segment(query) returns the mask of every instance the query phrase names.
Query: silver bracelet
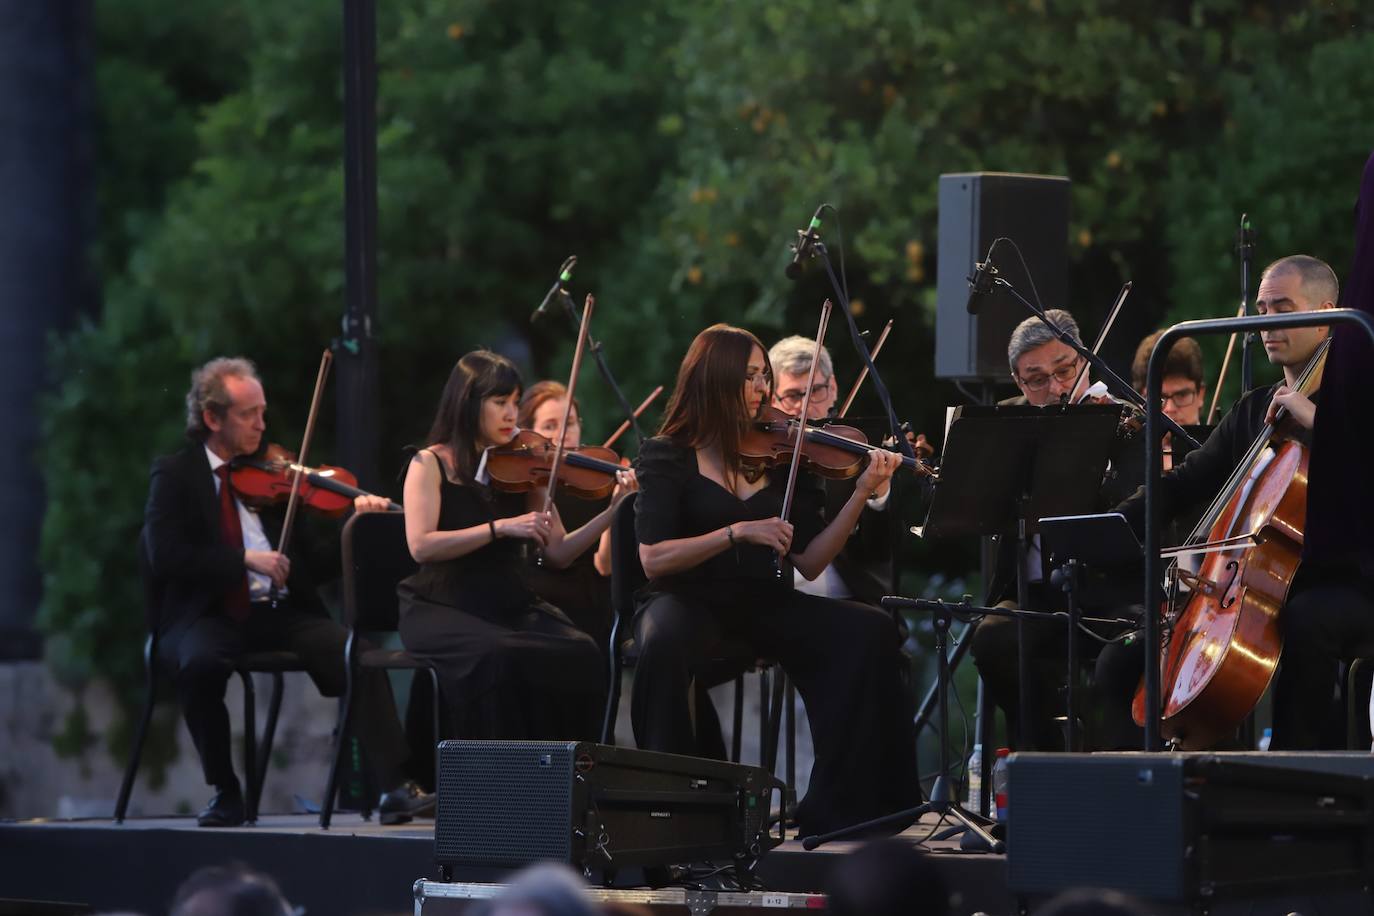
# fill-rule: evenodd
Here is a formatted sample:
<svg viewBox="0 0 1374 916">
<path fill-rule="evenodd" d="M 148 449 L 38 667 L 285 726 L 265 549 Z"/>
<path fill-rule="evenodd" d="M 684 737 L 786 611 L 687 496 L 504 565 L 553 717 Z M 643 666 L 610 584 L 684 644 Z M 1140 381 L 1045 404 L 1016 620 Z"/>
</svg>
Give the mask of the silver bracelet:
<svg viewBox="0 0 1374 916">
<path fill-rule="evenodd" d="M 727 525 L 725 529 L 731 547 L 737 547 L 733 533 L 732 526 Z"/>
</svg>

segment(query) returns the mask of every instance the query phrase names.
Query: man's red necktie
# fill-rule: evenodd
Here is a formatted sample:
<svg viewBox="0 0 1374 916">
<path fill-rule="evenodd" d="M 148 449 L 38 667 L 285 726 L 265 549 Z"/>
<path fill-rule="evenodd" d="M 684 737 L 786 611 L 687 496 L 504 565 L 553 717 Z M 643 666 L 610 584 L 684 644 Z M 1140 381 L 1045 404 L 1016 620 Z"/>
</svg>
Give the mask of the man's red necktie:
<svg viewBox="0 0 1374 916">
<path fill-rule="evenodd" d="M 237 507 L 229 481 L 229 466 L 225 464 L 217 468 L 215 472 L 219 478 L 220 514 L 219 526 L 223 544 L 242 552 L 244 547 L 242 529 Z M 246 570 L 237 583 L 226 592 L 224 598 L 224 608 L 227 615 L 238 623 L 244 621 L 251 613 L 247 574 Z"/>
</svg>

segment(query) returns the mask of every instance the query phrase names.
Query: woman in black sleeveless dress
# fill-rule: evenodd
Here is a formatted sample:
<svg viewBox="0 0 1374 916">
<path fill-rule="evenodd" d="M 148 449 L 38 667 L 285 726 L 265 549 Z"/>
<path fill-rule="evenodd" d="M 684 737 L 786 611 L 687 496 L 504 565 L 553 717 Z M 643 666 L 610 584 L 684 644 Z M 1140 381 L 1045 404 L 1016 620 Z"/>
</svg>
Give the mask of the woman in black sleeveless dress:
<svg viewBox="0 0 1374 916">
<path fill-rule="evenodd" d="M 808 793 L 796 813 L 803 833 L 825 832 L 919 803 L 911 702 L 900 678 L 902 658 L 896 625 L 884 611 L 867 605 L 805 594 L 792 588 L 793 567 L 812 579 L 832 561 L 857 523 L 867 497 L 900 466 L 898 456 L 878 450 L 858 480 L 850 500 L 826 523 L 821 482 L 807 473 L 799 475 L 790 524 L 779 518 L 787 474 L 786 467 L 752 479 L 741 465 L 738 442 L 749 421 L 771 397 L 772 379 L 765 351 L 752 333 L 720 324 L 700 333 L 684 358 L 660 434 L 642 444 L 637 466 L 640 494 L 635 510 L 641 561 L 649 578 L 636 617 L 636 639 L 641 650 L 632 695 L 632 718 L 638 745 L 653 750 L 690 754 L 702 746 L 689 700 L 722 640 L 745 641 L 757 657 L 776 659 L 795 683 L 808 709 L 816 755 Z M 773 557 L 783 555 L 780 577 Z"/>
<path fill-rule="evenodd" d="M 577 531 L 566 533 L 557 514 L 530 510 L 542 504 L 542 489 L 528 494 L 501 494 L 490 488 L 482 465 L 485 450 L 507 443 L 514 435 L 520 380 L 514 364 L 494 353 L 478 350 L 459 359 L 445 388 L 427 447 L 418 451 L 407 472 L 404 493 L 407 544 L 421 568 L 397 587 L 401 605 L 400 635 L 409 652 L 438 666 L 448 718 L 444 736 L 492 739 L 595 739 L 604 702 L 604 676 L 597 646 L 555 607 L 537 598 L 523 582 L 522 551 L 526 546 L 543 548 L 546 563 L 560 567 L 594 546 L 611 518 L 610 508 Z"/>
</svg>

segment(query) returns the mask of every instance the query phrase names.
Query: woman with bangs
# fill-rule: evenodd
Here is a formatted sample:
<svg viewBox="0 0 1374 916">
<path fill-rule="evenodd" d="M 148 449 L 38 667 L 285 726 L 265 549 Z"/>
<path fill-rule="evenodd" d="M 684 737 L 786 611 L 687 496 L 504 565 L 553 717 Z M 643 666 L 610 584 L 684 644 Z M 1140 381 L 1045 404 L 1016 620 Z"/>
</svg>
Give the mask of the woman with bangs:
<svg viewBox="0 0 1374 916">
<path fill-rule="evenodd" d="M 595 545 L 610 516 L 566 533 L 557 512 L 542 513 L 543 489 L 519 495 L 493 490 L 485 470 L 486 451 L 505 445 L 515 436 L 521 387 L 519 372 L 507 358 L 481 349 L 460 358 L 446 385 L 425 447 L 414 454 L 403 485 L 407 546 L 421 569 L 399 585 L 401 639 L 409 652 L 437 666 L 449 716 L 444 737 L 495 739 L 596 739 L 604 698 L 604 677 L 597 645 L 555 607 L 539 599 L 522 581 L 524 547 L 541 548 L 547 565 L 562 568 Z"/>
<path fill-rule="evenodd" d="M 903 663 L 896 626 L 885 612 L 862 604 L 805 594 L 793 589 L 793 567 L 811 580 L 831 562 L 855 527 L 868 496 L 899 467 L 899 456 L 876 450 L 850 498 L 831 520 L 824 519 L 821 481 L 804 472 L 798 475 L 790 522 L 780 519 L 787 468 L 753 473 L 740 458 L 740 438 L 772 394 L 772 376 L 765 350 L 754 334 L 720 323 L 700 332 L 685 355 L 660 433 L 643 444 L 637 464 L 640 495 L 635 509 L 640 558 L 648 579 L 635 620 L 640 655 L 631 700 L 636 739 L 642 749 L 724 757 L 718 722 L 703 689 L 720 675 L 709 670 L 723 643 L 745 643 L 754 657 L 776 659 L 798 688 L 808 712 L 816 755 L 808 790 L 796 813 L 803 833 L 824 832 L 917 804 L 919 800 L 911 706 L 899 673 Z"/>
</svg>

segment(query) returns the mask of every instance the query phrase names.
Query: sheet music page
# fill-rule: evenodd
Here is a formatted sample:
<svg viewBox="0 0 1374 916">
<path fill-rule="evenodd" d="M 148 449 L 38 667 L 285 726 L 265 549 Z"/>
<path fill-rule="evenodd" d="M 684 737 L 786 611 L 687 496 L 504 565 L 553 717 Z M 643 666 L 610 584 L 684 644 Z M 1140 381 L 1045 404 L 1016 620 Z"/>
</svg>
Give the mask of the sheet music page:
<svg viewBox="0 0 1374 916">
<path fill-rule="evenodd" d="M 955 406 L 947 406 L 944 427 L 944 437 L 942 442 L 947 442 L 950 428 L 958 408 Z M 923 537 L 923 526 L 912 526 L 908 529 L 912 534 L 918 537 Z"/>
</svg>

